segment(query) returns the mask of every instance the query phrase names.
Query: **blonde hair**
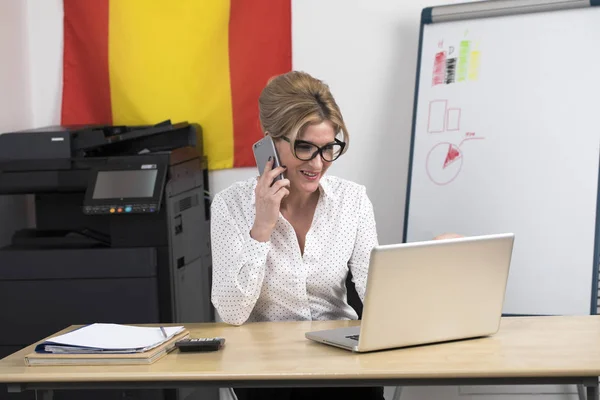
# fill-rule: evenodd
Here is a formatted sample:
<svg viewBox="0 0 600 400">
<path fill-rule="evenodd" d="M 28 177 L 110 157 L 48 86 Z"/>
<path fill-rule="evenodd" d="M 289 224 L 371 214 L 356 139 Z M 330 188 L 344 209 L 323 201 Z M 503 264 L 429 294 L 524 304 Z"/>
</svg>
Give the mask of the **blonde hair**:
<svg viewBox="0 0 600 400">
<path fill-rule="evenodd" d="M 274 138 L 286 136 L 290 139 L 290 146 L 293 146 L 295 140 L 309 125 L 321 123 L 327 121 L 331 122 L 336 136 L 341 132 L 343 133 L 343 140 L 346 144 L 344 152 L 348 149 L 349 136 L 340 109 L 331 93 L 328 85 L 304 72 L 296 70 L 271 78 L 259 96 L 259 118 L 263 132 L 267 133 Z"/>
</svg>

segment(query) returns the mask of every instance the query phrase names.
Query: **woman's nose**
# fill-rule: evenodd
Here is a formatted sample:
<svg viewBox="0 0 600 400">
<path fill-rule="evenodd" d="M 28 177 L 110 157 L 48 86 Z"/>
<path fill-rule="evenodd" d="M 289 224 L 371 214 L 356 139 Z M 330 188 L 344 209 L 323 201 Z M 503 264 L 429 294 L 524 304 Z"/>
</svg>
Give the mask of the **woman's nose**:
<svg viewBox="0 0 600 400">
<path fill-rule="evenodd" d="M 309 163 L 310 167 L 316 170 L 318 170 L 320 171 L 323 165 L 323 161 L 320 155 L 318 153 L 317 156 L 312 159 Z"/>
</svg>

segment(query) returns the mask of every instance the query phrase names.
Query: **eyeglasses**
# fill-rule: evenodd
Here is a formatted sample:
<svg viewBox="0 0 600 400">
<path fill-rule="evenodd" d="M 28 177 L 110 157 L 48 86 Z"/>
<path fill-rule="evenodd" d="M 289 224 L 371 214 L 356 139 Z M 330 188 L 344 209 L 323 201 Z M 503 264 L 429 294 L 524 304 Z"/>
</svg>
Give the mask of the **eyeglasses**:
<svg viewBox="0 0 600 400">
<path fill-rule="evenodd" d="M 330 143 L 320 147 L 313 143 L 302 140 L 295 140 L 293 148 L 294 156 L 300 160 L 305 161 L 309 161 L 316 157 L 318 153 L 325 162 L 334 162 L 342 153 L 346 145 L 346 143 L 335 138 L 335 143 Z M 290 139 L 282 135 L 282 139 L 290 143 Z"/>
</svg>

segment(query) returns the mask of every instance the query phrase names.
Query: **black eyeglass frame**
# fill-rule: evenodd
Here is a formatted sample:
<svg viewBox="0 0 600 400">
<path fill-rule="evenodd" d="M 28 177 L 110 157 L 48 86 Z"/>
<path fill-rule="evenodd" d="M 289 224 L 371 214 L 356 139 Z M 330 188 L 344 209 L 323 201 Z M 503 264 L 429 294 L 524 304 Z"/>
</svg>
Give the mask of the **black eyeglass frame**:
<svg viewBox="0 0 600 400">
<path fill-rule="evenodd" d="M 336 138 L 334 139 L 336 143 L 329 143 L 321 147 L 311 142 L 306 141 L 302 140 L 296 139 L 293 145 L 293 153 L 296 158 L 302 161 L 309 161 L 315 158 L 318 153 L 325 162 L 332 162 L 338 159 L 343 153 L 346 143 Z M 313 146 L 317 148 L 310 157 L 311 158 L 305 159 L 299 158 L 296 154 L 296 146 L 299 144 L 305 144 Z M 323 153 L 323 149 L 331 144 L 335 144 L 340 145 L 341 148 L 339 153 L 333 160 L 329 160 L 324 157 Z M 291 144 L 290 139 L 285 136 L 283 136 L 280 138 Z"/>
</svg>

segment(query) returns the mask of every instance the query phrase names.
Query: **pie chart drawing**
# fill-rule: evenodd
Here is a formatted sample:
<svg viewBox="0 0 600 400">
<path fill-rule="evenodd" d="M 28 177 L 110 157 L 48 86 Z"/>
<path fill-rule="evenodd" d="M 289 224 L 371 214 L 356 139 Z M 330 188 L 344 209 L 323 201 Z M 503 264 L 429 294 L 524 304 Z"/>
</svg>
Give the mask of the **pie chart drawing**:
<svg viewBox="0 0 600 400">
<path fill-rule="evenodd" d="M 463 159 L 462 153 L 459 147 L 449 142 L 443 142 L 435 145 L 429 152 L 426 159 L 426 170 L 429 177 L 432 182 L 438 185 L 445 185 L 453 181 L 458 175 L 462 167 Z"/>
</svg>

